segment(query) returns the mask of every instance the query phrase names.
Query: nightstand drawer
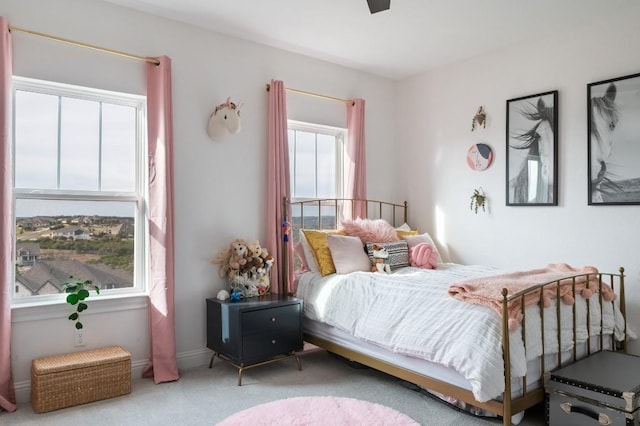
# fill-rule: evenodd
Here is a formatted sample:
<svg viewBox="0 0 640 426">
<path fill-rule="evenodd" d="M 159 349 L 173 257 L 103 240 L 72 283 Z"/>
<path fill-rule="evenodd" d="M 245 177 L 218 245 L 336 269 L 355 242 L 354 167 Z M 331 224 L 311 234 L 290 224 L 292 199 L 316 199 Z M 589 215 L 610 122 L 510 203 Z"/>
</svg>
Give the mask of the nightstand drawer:
<svg viewBox="0 0 640 426">
<path fill-rule="evenodd" d="M 247 311 L 242 313 L 242 328 L 244 331 L 244 335 L 270 333 L 277 331 L 281 334 L 294 334 L 300 330 L 300 313 L 301 309 L 300 304 L 292 304 L 294 305 L 280 306 L 252 311 Z"/>
<path fill-rule="evenodd" d="M 295 332 L 277 333 L 272 335 L 266 334 L 254 334 L 243 337 L 243 358 L 245 362 L 249 363 L 266 359 L 279 355 L 288 354 L 301 349 L 300 340 Z"/>
</svg>

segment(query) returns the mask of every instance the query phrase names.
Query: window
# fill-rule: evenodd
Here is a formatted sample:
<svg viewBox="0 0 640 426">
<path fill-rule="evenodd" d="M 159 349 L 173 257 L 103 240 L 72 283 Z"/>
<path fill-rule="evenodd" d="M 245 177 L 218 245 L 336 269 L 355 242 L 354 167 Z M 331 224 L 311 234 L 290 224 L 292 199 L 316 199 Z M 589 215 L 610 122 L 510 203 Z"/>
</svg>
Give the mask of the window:
<svg viewBox="0 0 640 426">
<path fill-rule="evenodd" d="M 346 135 L 346 129 L 332 127 L 288 120 L 288 141 L 289 149 L 291 196 L 293 201 L 312 198 L 341 198 L 343 194 L 343 158 Z M 330 206 L 320 206 L 323 219 L 327 222 L 321 225 L 326 228 L 335 228 L 335 204 Z M 295 229 L 299 218 L 300 212 L 291 211 Z M 308 217 L 309 211 L 305 210 L 305 221 Z M 304 227 L 318 227 L 309 225 Z"/>
<path fill-rule="evenodd" d="M 14 77 L 13 84 L 13 155 L 15 231 L 15 284 L 13 298 L 14 304 L 38 301 L 59 300 L 64 282 L 71 276 L 83 280 L 90 279 L 105 292 L 120 293 L 141 292 L 144 288 L 147 238 L 144 223 L 146 153 L 145 122 L 145 97 L 88 88 Z"/>
<path fill-rule="evenodd" d="M 346 129 L 337 128 L 293 121 L 289 120 L 288 125 L 288 134 L 291 186 L 291 195 L 293 199 L 310 198 L 340 198 L 342 194 L 342 162 Z"/>
</svg>

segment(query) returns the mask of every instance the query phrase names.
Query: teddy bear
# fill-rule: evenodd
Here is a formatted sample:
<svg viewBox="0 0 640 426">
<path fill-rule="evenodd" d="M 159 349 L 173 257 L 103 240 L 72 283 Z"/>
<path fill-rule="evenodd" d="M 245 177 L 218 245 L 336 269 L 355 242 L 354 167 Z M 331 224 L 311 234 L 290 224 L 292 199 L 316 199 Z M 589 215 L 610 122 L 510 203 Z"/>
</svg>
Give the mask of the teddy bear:
<svg viewBox="0 0 640 426">
<path fill-rule="evenodd" d="M 210 262 L 219 265 L 219 274 L 222 278 L 227 274 L 230 278 L 237 273 L 241 266 L 246 262 L 245 255 L 247 250 L 246 246 L 242 240 L 234 240 L 229 246 L 227 250 L 220 250 L 215 258 Z"/>
<path fill-rule="evenodd" d="M 268 255 L 269 257 L 268 251 L 260 245 L 259 241 L 255 241 L 247 244 L 248 253 L 247 258 L 248 263 L 252 264 L 251 270 L 252 274 L 257 275 L 264 275 L 265 271 L 265 260 Z"/>
<path fill-rule="evenodd" d="M 258 275 L 263 268 L 263 260 L 259 257 L 251 257 L 249 256 L 244 259 L 246 259 L 246 263 L 240 267 L 239 271 L 241 275 L 248 277 L 254 277 Z"/>
<path fill-rule="evenodd" d="M 248 252 L 247 245 L 241 240 L 234 240 L 230 245 L 229 251 L 230 255 L 228 263 L 230 270 L 240 270 L 241 266 L 245 265 L 247 261 L 246 257 Z"/>
<path fill-rule="evenodd" d="M 254 257 L 261 257 L 262 255 L 263 249 L 260 244 L 259 241 L 252 241 L 254 242 L 247 243 L 247 256 Z"/>
<path fill-rule="evenodd" d="M 385 247 L 381 246 L 377 244 L 373 244 L 371 247 L 373 255 L 373 258 L 371 272 L 375 272 L 391 274 L 390 264 L 385 263 L 385 259 L 389 258 L 389 254 Z"/>
</svg>

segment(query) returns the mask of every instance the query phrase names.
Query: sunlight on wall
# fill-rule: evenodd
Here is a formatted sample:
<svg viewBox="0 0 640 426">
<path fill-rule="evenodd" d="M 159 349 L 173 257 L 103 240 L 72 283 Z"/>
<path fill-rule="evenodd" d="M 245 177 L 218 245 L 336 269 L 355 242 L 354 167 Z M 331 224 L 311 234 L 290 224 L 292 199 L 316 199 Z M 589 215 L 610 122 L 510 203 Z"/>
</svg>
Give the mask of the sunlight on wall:
<svg viewBox="0 0 640 426">
<path fill-rule="evenodd" d="M 447 243 L 445 229 L 445 217 L 444 213 L 440 207 L 436 204 L 435 208 L 436 228 L 435 239 L 442 247 L 446 247 Z"/>
</svg>

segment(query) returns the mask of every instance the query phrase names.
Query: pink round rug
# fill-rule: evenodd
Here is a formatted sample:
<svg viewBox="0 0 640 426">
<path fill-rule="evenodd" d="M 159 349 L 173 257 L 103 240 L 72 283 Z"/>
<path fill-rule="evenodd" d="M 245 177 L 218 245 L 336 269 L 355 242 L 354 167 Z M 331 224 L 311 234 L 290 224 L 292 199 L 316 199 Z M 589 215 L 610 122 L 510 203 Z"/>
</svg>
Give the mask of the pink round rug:
<svg viewBox="0 0 640 426">
<path fill-rule="evenodd" d="M 404 414 L 383 405 L 355 399 L 327 396 L 329 397 L 299 397 L 280 400 L 259 405 L 239 412 L 230 416 L 218 424 L 218 426 L 244 426 L 248 425 L 257 426 L 277 425 L 282 426 L 338 425 L 415 426 L 419 424 Z"/>
</svg>

